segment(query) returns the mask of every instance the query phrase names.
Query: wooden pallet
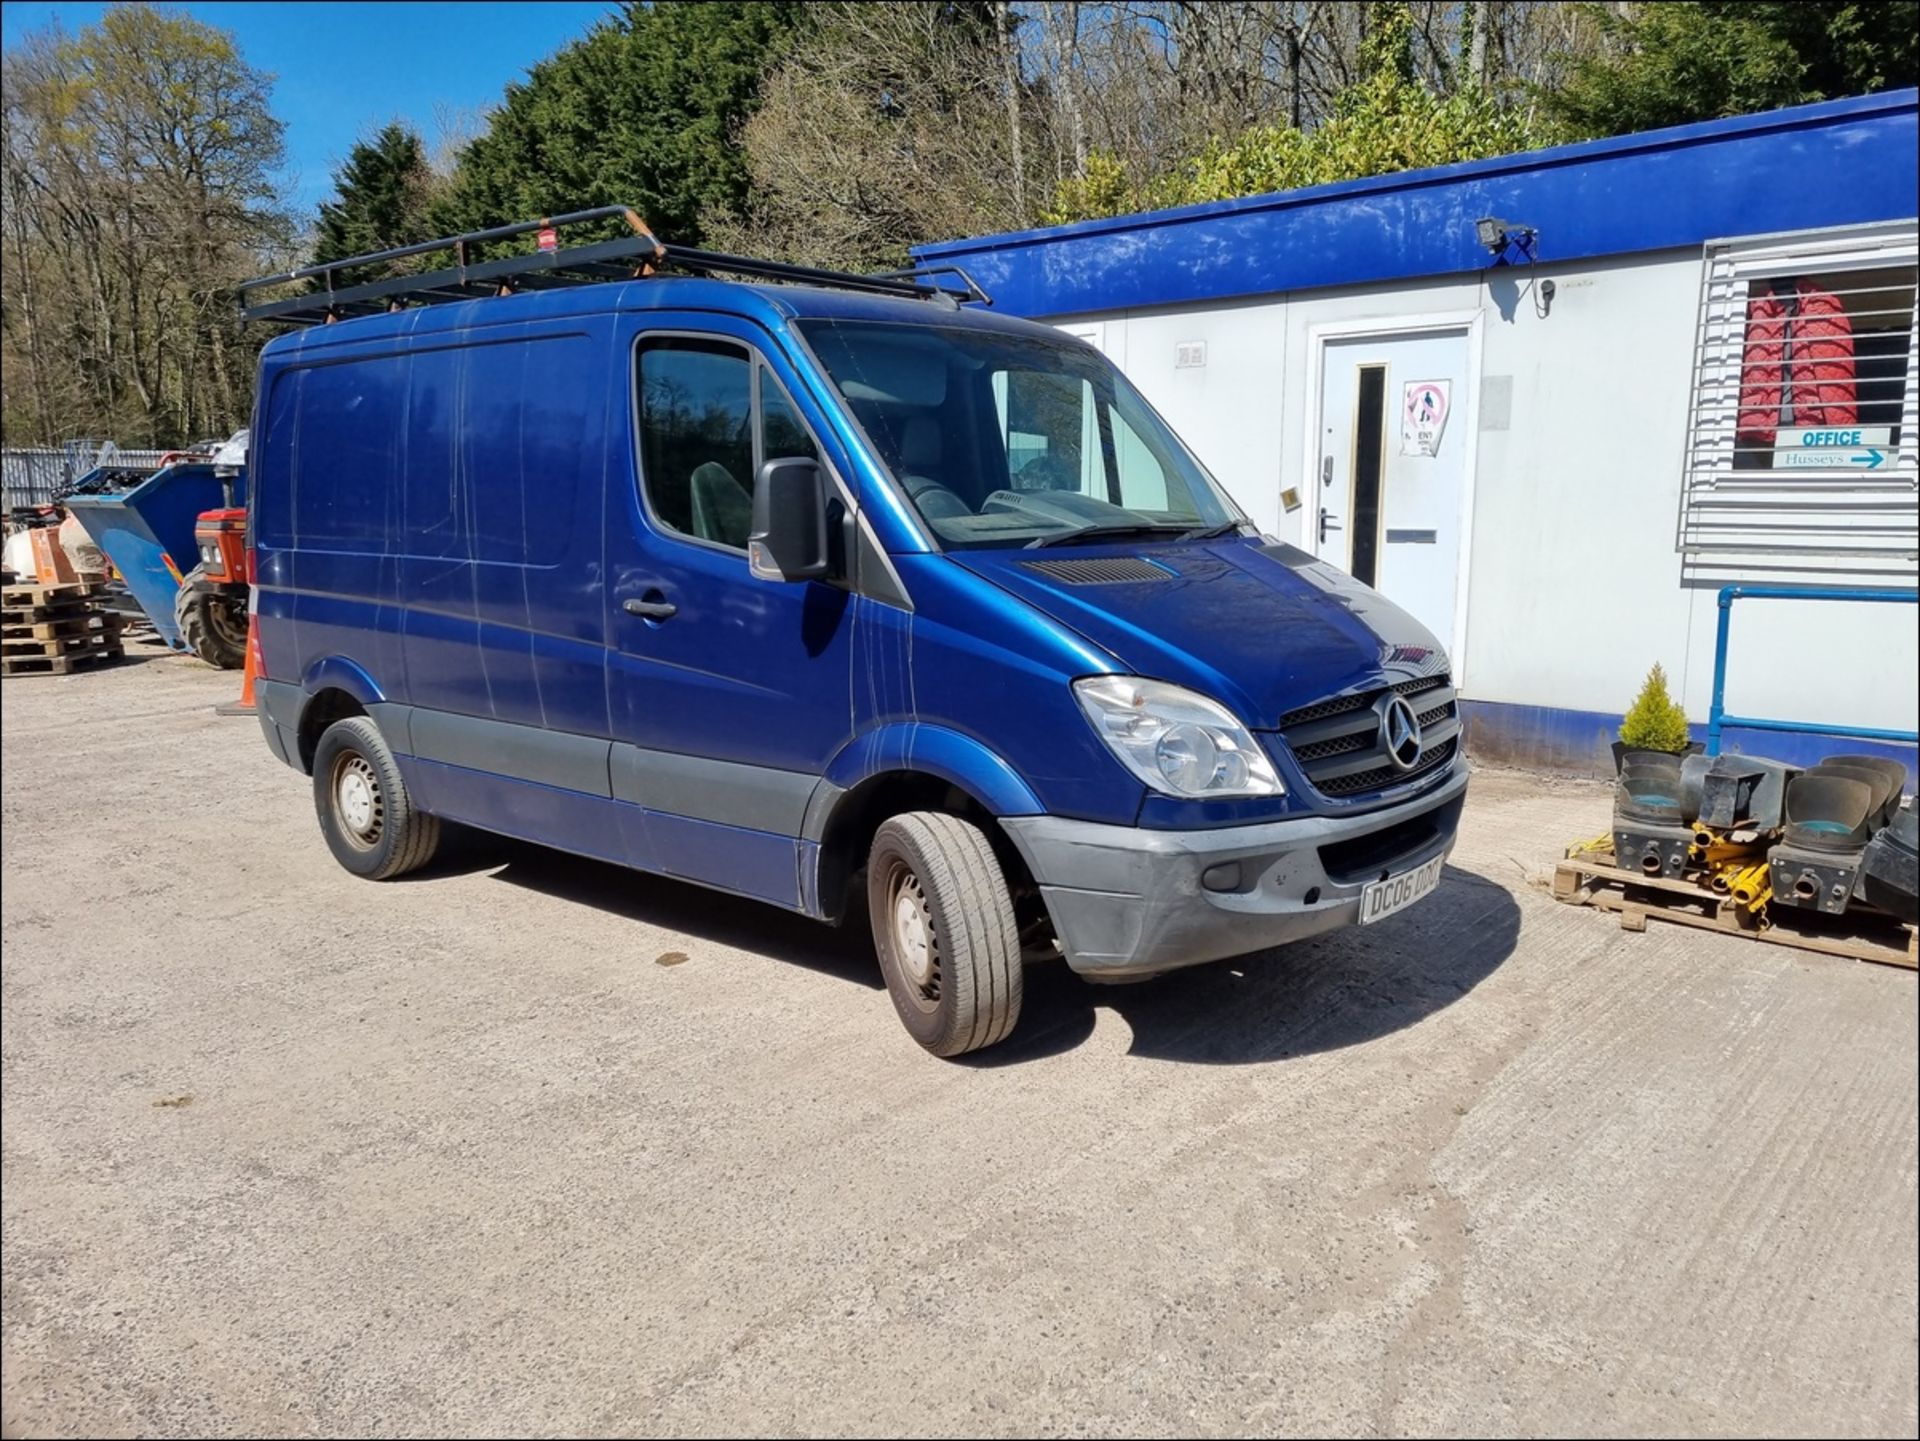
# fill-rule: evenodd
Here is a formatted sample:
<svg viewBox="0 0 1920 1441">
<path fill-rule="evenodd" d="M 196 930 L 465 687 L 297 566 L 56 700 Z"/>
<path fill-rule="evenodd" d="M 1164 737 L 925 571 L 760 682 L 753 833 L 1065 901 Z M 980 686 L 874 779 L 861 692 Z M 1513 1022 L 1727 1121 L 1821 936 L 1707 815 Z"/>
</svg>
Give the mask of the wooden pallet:
<svg viewBox="0 0 1920 1441">
<path fill-rule="evenodd" d="M 57 588 L 48 588 L 49 594 L 37 602 L 16 604 L 11 601 L 0 607 L 0 626 L 14 627 L 36 623 L 69 620 L 94 614 L 99 609 L 90 598 L 80 595 L 60 595 Z"/>
<path fill-rule="evenodd" d="M 13 609 L 60 605 L 67 602 L 82 601 L 104 593 L 107 588 L 104 583 L 95 581 L 53 584 L 24 583 L 8 584 L 0 588 L 0 608 Z"/>
<path fill-rule="evenodd" d="M 64 675 L 87 669 L 99 668 L 119 663 L 124 657 L 123 651 L 117 646 L 110 649 L 99 648 L 62 655 L 0 656 L 0 675 L 9 678 L 26 675 Z"/>
<path fill-rule="evenodd" d="M 86 634 L 119 634 L 124 627 L 124 618 L 120 613 L 82 608 L 76 612 L 51 619 L 15 619 L 16 611 L 0 611 L 0 642 L 43 640 Z"/>
<path fill-rule="evenodd" d="M 62 675 L 105 665 L 123 659 L 121 616 L 98 609 L 92 599 L 105 590 L 97 582 L 53 585 L 14 585 L 0 588 L 0 675 Z"/>
<path fill-rule="evenodd" d="M 1553 897 L 1568 904 L 1587 905 L 1619 914 L 1622 929 L 1643 932 L 1651 919 L 1800 949 L 1920 970 L 1920 949 L 1916 929 L 1876 912 L 1830 917 L 1798 907 L 1775 905 L 1768 907 L 1769 925 L 1756 925 L 1745 909 L 1691 881 L 1643 875 L 1616 867 L 1612 854 L 1598 851 L 1556 863 L 1551 886 Z"/>
<path fill-rule="evenodd" d="M 86 630 L 38 638 L 0 640 L 0 658 L 68 655 L 97 650 L 120 652 L 122 648 L 118 630 Z"/>
</svg>

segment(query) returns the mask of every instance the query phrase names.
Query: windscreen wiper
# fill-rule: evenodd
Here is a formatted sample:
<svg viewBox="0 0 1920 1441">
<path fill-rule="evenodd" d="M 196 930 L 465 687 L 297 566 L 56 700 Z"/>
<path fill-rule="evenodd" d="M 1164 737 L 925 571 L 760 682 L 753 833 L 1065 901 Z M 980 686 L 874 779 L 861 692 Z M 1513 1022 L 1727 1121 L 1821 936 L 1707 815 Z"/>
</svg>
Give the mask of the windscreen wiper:
<svg viewBox="0 0 1920 1441">
<path fill-rule="evenodd" d="M 1220 538 L 1230 534 L 1240 532 L 1245 523 L 1243 520 L 1237 519 L 1217 524 L 1185 531 L 1180 538 L 1186 541 L 1198 541 Z"/>
<path fill-rule="evenodd" d="M 1034 539 L 1026 544 L 1026 548 L 1038 548 L 1073 543 L 1083 540 L 1092 540 L 1144 534 L 1160 534 L 1183 531 L 1181 526 L 1149 522 L 1097 522 Z"/>
</svg>

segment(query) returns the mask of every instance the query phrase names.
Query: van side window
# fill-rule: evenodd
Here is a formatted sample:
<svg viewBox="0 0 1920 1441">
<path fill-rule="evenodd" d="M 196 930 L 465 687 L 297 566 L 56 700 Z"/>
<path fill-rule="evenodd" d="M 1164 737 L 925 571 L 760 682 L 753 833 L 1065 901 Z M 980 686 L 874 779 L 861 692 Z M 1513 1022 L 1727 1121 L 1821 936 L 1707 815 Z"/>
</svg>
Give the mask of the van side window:
<svg viewBox="0 0 1920 1441">
<path fill-rule="evenodd" d="M 640 460 L 645 496 L 656 520 L 683 534 L 744 551 L 751 526 L 752 497 L 760 467 L 768 459 L 802 457 L 819 461 L 819 450 L 787 391 L 766 365 L 752 359 L 745 348 L 725 341 L 665 336 L 641 343 L 638 362 Z"/>
<path fill-rule="evenodd" d="M 819 452 L 786 391 L 775 376 L 764 365 L 758 371 L 760 388 L 761 464 L 769 460 L 801 457 L 818 461 Z"/>
<path fill-rule="evenodd" d="M 751 361 L 745 348 L 722 342 L 675 337 L 646 341 L 640 346 L 637 377 L 642 481 L 653 514 L 662 524 L 687 535 L 744 550 L 750 525 L 754 468 Z"/>
</svg>

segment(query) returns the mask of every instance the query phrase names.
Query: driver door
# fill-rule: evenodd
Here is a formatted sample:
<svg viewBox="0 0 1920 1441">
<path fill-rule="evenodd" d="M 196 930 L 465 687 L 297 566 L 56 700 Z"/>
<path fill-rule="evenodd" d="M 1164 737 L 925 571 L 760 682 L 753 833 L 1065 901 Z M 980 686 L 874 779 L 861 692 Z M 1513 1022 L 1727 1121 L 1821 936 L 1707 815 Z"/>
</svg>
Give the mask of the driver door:
<svg viewBox="0 0 1920 1441">
<path fill-rule="evenodd" d="M 801 454 L 835 466 L 817 439 L 827 428 L 793 400 L 802 390 L 762 331 L 724 317 L 648 314 L 624 338 L 634 401 L 625 470 L 609 480 L 606 522 L 608 697 L 615 795 L 642 808 L 644 834 L 629 841 L 651 868 L 790 907 L 798 905 L 798 847 L 804 810 L 821 773 L 852 732 L 850 662 L 855 608 L 847 589 L 820 581 L 770 582 L 750 576 L 745 549 L 755 480 L 765 460 Z"/>
</svg>

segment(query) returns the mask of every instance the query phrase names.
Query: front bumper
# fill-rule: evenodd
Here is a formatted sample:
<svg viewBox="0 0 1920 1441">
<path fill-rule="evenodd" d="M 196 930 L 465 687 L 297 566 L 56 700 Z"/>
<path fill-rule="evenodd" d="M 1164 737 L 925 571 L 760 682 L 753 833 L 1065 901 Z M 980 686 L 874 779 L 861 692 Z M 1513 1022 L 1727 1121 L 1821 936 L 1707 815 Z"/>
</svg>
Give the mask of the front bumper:
<svg viewBox="0 0 1920 1441">
<path fill-rule="evenodd" d="M 1204 831 L 1151 830 L 1049 817 L 1011 817 L 1001 821 L 1042 892 L 1068 964 L 1092 980 L 1126 980 L 1249 953 L 1355 923 L 1366 884 L 1418 866 L 1452 849 L 1468 782 L 1464 761 L 1456 761 L 1455 773 L 1425 797 L 1356 817 L 1312 817 Z"/>
</svg>

